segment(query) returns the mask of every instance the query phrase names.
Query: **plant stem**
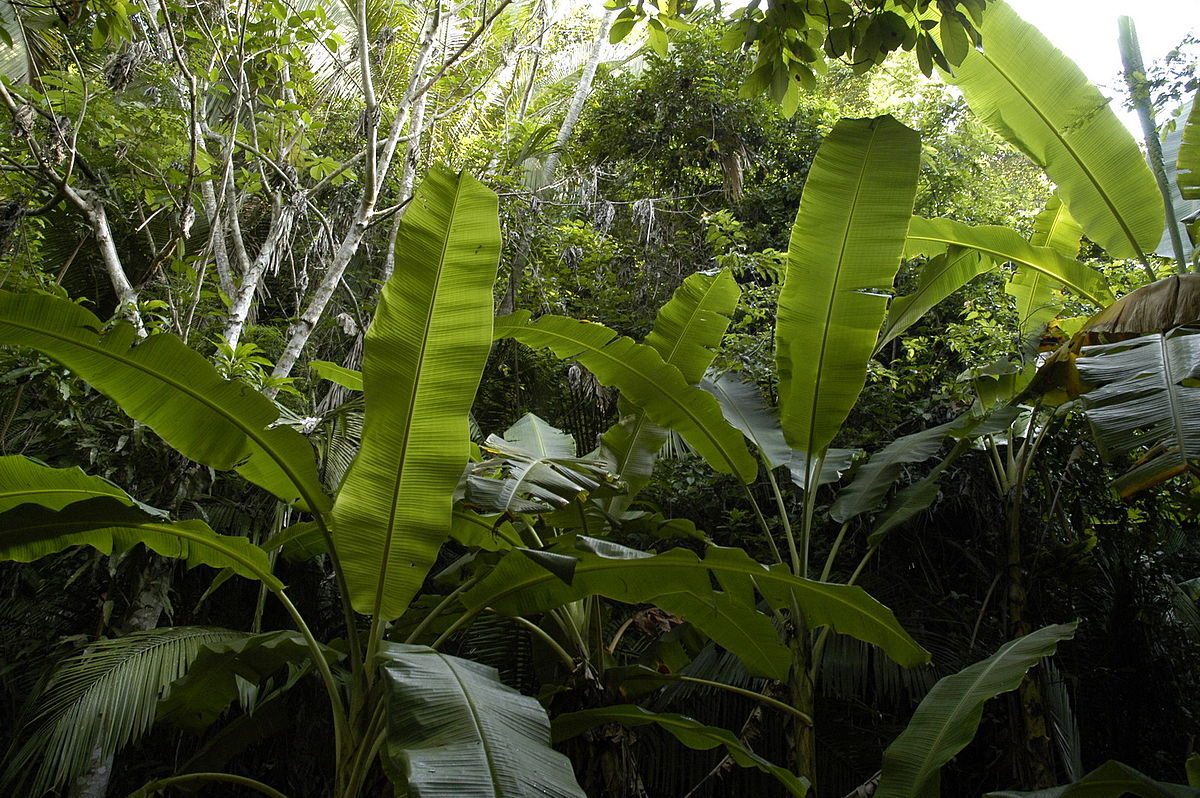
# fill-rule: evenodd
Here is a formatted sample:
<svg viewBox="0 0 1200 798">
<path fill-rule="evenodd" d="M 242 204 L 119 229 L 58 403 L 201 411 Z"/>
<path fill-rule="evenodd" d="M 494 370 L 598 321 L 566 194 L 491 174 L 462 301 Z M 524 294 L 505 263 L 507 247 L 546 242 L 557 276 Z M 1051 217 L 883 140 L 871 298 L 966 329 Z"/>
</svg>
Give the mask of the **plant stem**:
<svg viewBox="0 0 1200 798">
<path fill-rule="evenodd" d="M 768 468 L 766 472 L 778 510 L 788 546 L 793 574 L 798 574 L 798 569 L 801 564 L 796 542 L 782 495 L 778 483 L 775 478 L 772 469 Z"/>
<path fill-rule="evenodd" d="M 456 588 L 432 609 L 405 641 L 409 644 L 413 644 L 428 628 L 435 619 L 442 614 L 447 607 L 463 592 L 471 587 L 482 578 L 482 573 L 467 580 Z"/>
<path fill-rule="evenodd" d="M 251 778 L 237 775 L 217 772 L 200 772 L 180 775 L 157 780 L 149 783 L 143 787 L 142 791 L 150 795 L 167 787 L 199 781 L 214 781 L 236 784 L 246 787 L 273 798 L 288 798 L 285 794 L 263 783 Z"/>
<path fill-rule="evenodd" d="M 569 672 L 574 670 L 576 665 L 574 658 L 546 631 L 526 618 L 519 616 L 513 616 L 512 619 L 531 632 L 552 650 L 565 664 Z"/>
<path fill-rule="evenodd" d="M 783 561 L 781 554 L 775 542 L 770 528 L 760 507 L 751 490 L 749 485 L 742 484 L 760 525 L 763 530 L 765 538 L 771 550 L 773 556 L 776 562 L 782 563 Z"/>
<path fill-rule="evenodd" d="M 849 519 L 842 525 L 827 558 L 821 574 L 818 580 L 823 582 L 827 580 L 829 576 L 836 558 L 849 526 Z"/>
</svg>

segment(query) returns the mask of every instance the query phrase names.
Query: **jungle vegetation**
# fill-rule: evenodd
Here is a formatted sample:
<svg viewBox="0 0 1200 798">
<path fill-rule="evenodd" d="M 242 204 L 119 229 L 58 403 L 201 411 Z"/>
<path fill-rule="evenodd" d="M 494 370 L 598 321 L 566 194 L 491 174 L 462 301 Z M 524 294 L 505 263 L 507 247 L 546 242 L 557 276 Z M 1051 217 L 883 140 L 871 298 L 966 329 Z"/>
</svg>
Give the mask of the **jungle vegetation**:
<svg viewBox="0 0 1200 798">
<path fill-rule="evenodd" d="M 602 10 L 544 0 L 379 3 L 374 0 L 107 0 L 43 4 L 0 1 L 0 513 L 0 692 L 5 710 L 0 793 L 17 796 L 177 795 L 675 798 L 695 796 L 1200 796 L 1200 704 L 1200 82 L 1193 36 L 1159 63 L 1143 64 L 1132 21 L 1120 21 L 1125 97 L 1111 100 L 1002 0 L 795 0 L 733 8 L 614 0 Z M 1141 141 L 1117 119 L 1115 101 L 1138 113 Z"/>
</svg>

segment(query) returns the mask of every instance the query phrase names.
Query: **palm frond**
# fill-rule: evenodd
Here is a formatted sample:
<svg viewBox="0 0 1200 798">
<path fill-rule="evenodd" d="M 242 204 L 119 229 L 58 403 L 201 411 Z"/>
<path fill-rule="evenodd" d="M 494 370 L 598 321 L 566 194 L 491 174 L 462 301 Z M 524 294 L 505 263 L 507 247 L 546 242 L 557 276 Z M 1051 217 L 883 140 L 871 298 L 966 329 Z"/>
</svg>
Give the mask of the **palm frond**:
<svg viewBox="0 0 1200 798">
<path fill-rule="evenodd" d="M 154 722 L 157 704 L 173 682 L 183 676 L 203 645 L 244 637 L 246 633 L 210 627 L 174 627 L 132 633 L 119 638 L 98 641 L 85 652 L 62 662 L 36 701 L 37 708 L 24 725 L 20 746 L 10 758 L 0 786 L 13 791 L 8 793 L 36 795 L 62 785 L 84 771 L 94 750 L 102 757 L 109 756 L 146 732 Z"/>
</svg>

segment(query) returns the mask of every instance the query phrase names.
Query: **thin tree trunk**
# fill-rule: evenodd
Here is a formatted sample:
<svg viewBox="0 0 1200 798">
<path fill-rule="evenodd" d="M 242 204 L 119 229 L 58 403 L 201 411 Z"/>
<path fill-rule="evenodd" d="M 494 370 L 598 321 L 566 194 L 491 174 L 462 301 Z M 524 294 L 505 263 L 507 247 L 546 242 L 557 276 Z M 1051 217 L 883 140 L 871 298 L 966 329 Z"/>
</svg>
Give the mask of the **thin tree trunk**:
<svg viewBox="0 0 1200 798">
<path fill-rule="evenodd" d="M 105 207 L 99 195 L 92 190 L 75 188 L 68 185 L 64 187 L 64 193 L 86 216 L 92 227 L 105 269 L 115 292 L 117 301 L 116 315 L 124 316 L 132 323 L 139 337 L 145 337 L 146 332 L 138 307 L 138 294 L 126 275 L 109 223 Z"/>
<path fill-rule="evenodd" d="M 223 335 L 230 349 L 236 349 L 247 320 L 256 291 L 263 276 L 275 259 L 276 253 L 284 242 L 290 237 L 298 207 L 304 199 L 298 195 L 293 197 L 286 203 L 279 202 L 279 209 L 273 216 L 270 232 L 265 240 L 248 272 L 244 275 L 229 312 L 229 320 Z"/>
<path fill-rule="evenodd" d="M 1177 273 L 1186 274 L 1188 267 L 1170 185 L 1164 165 L 1164 159 L 1151 104 L 1140 48 L 1133 20 L 1127 16 L 1120 16 L 1119 21 L 1119 42 L 1125 77 L 1130 93 L 1131 101 L 1138 115 L 1142 129 L 1150 167 L 1162 196 L 1167 230 L 1176 262 Z"/>
<path fill-rule="evenodd" d="M 569 105 L 553 149 L 549 155 L 543 169 L 543 185 L 550 184 L 553 180 L 561 158 L 561 154 L 570 139 L 591 91 L 592 85 L 608 36 L 608 32 L 613 15 L 612 11 L 608 11 L 602 19 L 586 63 Z"/>
<path fill-rule="evenodd" d="M 363 196 L 351 226 L 343 238 L 321 282 L 314 291 L 307 307 L 289 330 L 289 339 L 275 366 L 273 376 L 277 381 L 288 377 L 335 291 L 348 264 L 355 254 L 370 225 L 382 183 L 386 177 L 399 139 L 416 99 L 428 91 L 428 84 L 418 91 L 440 22 L 440 12 L 434 11 L 424 33 L 419 50 L 411 71 L 406 94 L 397 112 L 381 155 L 369 146 L 366 154 L 368 179 L 363 191 Z M 273 395 L 274 391 L 268 389 L 267 395 Z"/>
</svg>

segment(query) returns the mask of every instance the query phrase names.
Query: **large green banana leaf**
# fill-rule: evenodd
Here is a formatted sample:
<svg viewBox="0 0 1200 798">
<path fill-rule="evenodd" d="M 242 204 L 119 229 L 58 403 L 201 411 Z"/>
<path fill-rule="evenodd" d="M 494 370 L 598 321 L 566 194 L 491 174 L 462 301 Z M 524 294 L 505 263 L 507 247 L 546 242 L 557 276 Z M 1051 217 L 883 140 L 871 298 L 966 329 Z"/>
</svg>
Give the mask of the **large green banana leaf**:
<svg viewBox="0 0 1200 798">
<path fill-rule="evenodd" d="M 550 727 L 545 712 L 537 700 L 502 684 L 495 669 L 420 646 L 384 642 L 379 656 L 386 696 L 387 729 L 383 757 L 386 772 L 402 793 L 418 798 L 586 798 L 575 779 L 570 760 L 550 747 Z"/>
<path fill-rule="evenodd" d="M 1102 307 L 1112 302 L 1114 298 L 1103 277 L 1096 271 L 1048 246 L 1042 247 L 1032 245 L 1011 228 L 996 226 L 969 226 L 946 218 L 930 219 L 913 217 L 909 226 L 905 252 L 907 258 L 918 255 L 935 256 L 955 246 L 976 250 L 996 262 L 1011 261 L 1021 267 L 1026 267 L 1044 275 L 1098 306 Z"/>
<path fill-rule="evenodd" d="M 1200 789 L 1192 786 L 1159 782 L 1122 763 L 1110 760 L 1071 784 L 1032 792 L 1005 791 L 989 792 L 985 798 L 1121 798 L 1130 794 L 1142 798 L 1200 798 Z"/>
<path fill-rule="evenodd" d="M 701 383 L 701 387 L 716 397 L 727 421 L 742 432 L 748 440 L 752 442 L 768 465 L 772 468 L 788 465 L 793 454 L 785 439 L 780 425 L 777 411 L 768 405 L 757 387 L 729 372 L 711 379 L 706 377 Z"/>
<path fill-rule="evenodd" d="M 1053 293 L 1059 282 L 1028 266 L 1020 266 L 1006 285 L 1006 292 L 1016 299 L 1018 330 L 1021 349 L 1027 361 L 1033 360 L 1046 325 L 1056 316 L 1057 308 L 1052 302 Z M 1071 259 L 1077 257 L 1083 233 L 1081 229 L 1057 195 L 1052 195 L 1045 209 L 1036 216 L 1030 242 L 1033 247 L 1048 247 Z"/>
<path fill-rule="evenodd" d="M 889 306 L 886 322 L 876 347 L 876 352 L 905 331 L 931 309 L 975 277 L 994 268 L 995 264 L 991 259 L 986 259 L 976 250 L 951 245 L 946 251 L 931 257 L 920 273 L 916 289 L 913 293 L 896 297 Z"/>
<path fill-rule="evenodd" d="M 1045 627 L 1030 634 L 1004 644 L 995 654 L 939 681 L 921 702 L 908 725 L 884 753 L 881 779 L 874 798 L 938 798 L 940 794 L 940 768 L 972 741 L 982 717 L 984 703 L 997 695 L 1017 688 L 1028 670 L 1042 658 L 1053 654 L 1059 642 L 1072 638 L 1077 623 Z"/>
<path fill-rule="evenodd" d="M 341 487 L 333 509 L 334 541 L 355 610 L 391 620 L 402 614 L 421 585 L 451 527 L 453 495 L 469 453 L 468 416 L 492 339 L 492 287 L 499 258 L 500 240 L 496 195 L 470 176 L 432 168 L 408 207 L 396 243 L 397 270 L 383 289 L 377 313 L 363 340 L 365 411 L 362 446 Z"/>
<path fill-rule="evenodd" d="M 1176 162 L 1177 183 L 1183 197 L 1192 200 L 1200 200 L 1200 94 L 1192 100 L 1191 109 L 1183 131 Z"/>
<path fill-rule="evenodd" d="M 127 506 L 138 505 L 149 513 L 166 516 L 161 512 L 140 504 L 119 487 L 100 477 L 89 475 L 78 468 L 53 468 L 21 455 L 0 456 L 0 513 L 23 504 L 37 504 L 52 510 L 60 510 L 73 503 L 101 497 L 109 497 Z"/>
<path fill-rule="evenodd" d="M 1083 235 L 1083 229 L 1075 220 L 1057 194 L 1052 194 L 1045 207 L 1035 218 L 1033 231 L 1029 242 L 1034 246 L 1049 247 L 1072 259 L 1077 257 Z"/>
<path fill-rule="evenodd" d="M 1145 451 L 1130 469 L 1113 482 L 1113 487 L 1123 498 L 1185 471 L 1200 473 L 1200 389 L 1194 382 L 1200 375 L 1200 331 L 1182 326 L 1170 332 L 1154 334 L 1118 343 L 1086 347 L 1074 364 L 1085 382 L 1097 388 L 1083 395 L 1084 411 L 1104 457 Z"/>
<path fill-rule="evenodd" d="M 216 568 L 227 568 L 244 577 L 260 580 L 273 589 L 282 588 L 282 583 L 272 575 L 266 553 L 245 538 L 218 534 L 200 520 L 167 521 L 136 506 L 129 506 L 120 497 L 99 497 L 72 504 L 59 511 L 34 504 L 26 504 L 0 514 L 0 560 L 29 562 L 75 545 L 88 545 L 106 554 L 127 549 L 139 543 L 162 556 L 184 560 L 189 568 L 202 564 Z"/>
<path fill-rule="evenodd" d="M 771 620 L 757 611 L 756 592 L 777 609 L 790 609 L 793 595 L 811 627 L 829 625 L 836 631 L 878 646 L 900 664 L 908 666 L 926 661 L 928 656 L 899 625 L 893 614 L 858 587 L 823 583 L 796 577 L 784 566 L 764 567 L 740 549 L 709 546 L 702 561 L 692 552 L 680 548 L 653 555 L 610 543 L 579 537 L 576 548 L 554 556 L 572 559 L 568 582 L 531 559 L 509 554 L 480 584 L 463 594 L 464 605 L 475 610 L 486 606 L 513 616 L 542 612 L 593 593 L 629 603 L 652 603 L 689 621 L 740 658 L 752 670 L 781 679 L 791 665 L 791 654 L 777 641 Z M 714 575 L 723 589 L 715 590 L 712 585 Z"/>
<path fill-rule="evenodd" d="M 1175 127 L 1164 136 L 1161 144 L 1163 165 L 1182 249 L 1181 253 L 1185 264 L 1191 261 L 1194 251 L 1192 237 L 1188 231 L 1189 226 L 1184 220 L 1200 212 L 1200 184 L 1195 187 L 1196 196 L 1190 199 L 1183 196 L 1182 186 L 1200 178 L 1180 174 L 1179 170 L 1190 159 L 1200 159 L 1200 147 L 1193 142 L 1188 148 L 1194 152 L 1184 153 L 1184 163 L 1179 162 L 1185 143 L 1185 136 L 1196 136 L 1200 134 L 1190 131 L 1193 127 L 1200 128 L 1200 115 L 1193 116 L 1196 100 L 1180 108 L 1180 118 Z M 1176 256 L 1170 229 L 1165 230 L 1154 253 L 1174 260 Z"/>
<path fill-rule="evenodd" d="M 17 295 L 0 292 L 0 344 L 30 347 L 58 361 L 115 402 L 129 415 L 152 429 L 168 443 L 190 459 L 218 470 L 236 469 L 242 475 L 282 499 L 314 512 L 327 509 L 330 502 L 318 479 L 312 446 L 297 431 L 283 426 L 271 427 L 279 418 L 278 407 L 241 381 L 223 379 L 210 363 L 172 334 L 158 334 L 139 342 L 132 327 L 122 322 L 101 335 L 102 321 L 72 302 L 44 295 Z"/>
<path fill-rule="evenodd" d="M 712 361 L 727 328 L 740 296 L 740 290 L 728 269 L 713 274 L 698 272 L 688 277 L 659 311 L 653 328 L 644 341 L 666 362 L 678 368 L 687 384 L 697 385 Z M 627 484 L 629 498 L 636 494 L 649 480 L 658 454 L 666 440 L 667 431 L 650 420 L 645 411 L 623 395 L 618 403 L 620 419 L 602 437 L 602 457 L 611 462 L 613 470 Z M 628 504 L 628 497 L 616 500 L 617 505 Z"/>
<path fill-rule="evenodd" d="M 977 116 L 1041 167 L 1055 184 L 1071 215 L 1079 221 L 1088 236 L 1117 258 L 1133 258 L 1155 249 L 1164 228 L 1162 201 L 1157 186 L 1136 142 L 1109 106 L 1109 100 L 1090 84 L 1078 67 L 1051 44 L 1034 26 L 1024 21 L 1002 0 L 991 0 L 980 29 L 983 39 L 983 51 L 972 49 L 947 80 L 957 85 Z"/>
<path fill-rule="evenodd" d="M 741 767 L 753 767 L 776 778 L 792 795 L 801 797 L 807 794 L 809 783 L 786 769 L 773 764 L 755 753 L 727 729 L 708 726 L 690 717 L 674 713 L 656 713 L 636 705 L 615 705 L 562 714 L 553 720 L 551 726 L 555 743 L 574 737 L 596 727 L 615 722 L 631 727 L 653 724 L 670 733 L 684 745 L 695 750 L 710 750 L 721 746 L 730 758 Z"/>
<path fill-rule="evenodd" d="M 872 119 L 840 120 L 820 147 L 807 179 L 789 243 L 787 275 L 779 296 L 776 329 L 776 356 L 782 429 L 790 446 L 817 459 L 834 438 L 865 384 L 867 364 L 874 349 L 899 264 L 915 194 L 920 154 L 920 136 L 888 116 Z"/>
<path fill-rule="evenodd" d="M 241 682 L 256 685 L 287 666 L 295 666 L 288 681 L 289 685 L 312 668 L 312 650 L 299 632 L 287 630 L 269 632 L 207 642 L 202 646 L 185 674 L 171 684 L 169 692 L 158 704 L 157 719 L 190 730 L 202 730 L 215 722 L 242 693 Z M 327 661 L 332 662 L 342 657 L 334 649 L 322 646 L 322 651 Z"/>
<path fill-rule="evenodd" d="M 734 475 L 748 483 L 757 476 L 757 464 L 747 449 L 740 433 L 726 422 L 715 398 L 688 383 L 680 369 L 667 363 L 653 347 L 635 342 L 600 324 L 547 314 L 530 323 L 528 311 L 520 311 L 496 320 L 496 338 L 511 337 L 529 346 L 550 348 L 559 358 L 574 358 L 595 374 L 601 383 L 618 388 L 631 403 L 644 411 L 649 422 L 677 431 L 715 470 Z"/>
</svg>

